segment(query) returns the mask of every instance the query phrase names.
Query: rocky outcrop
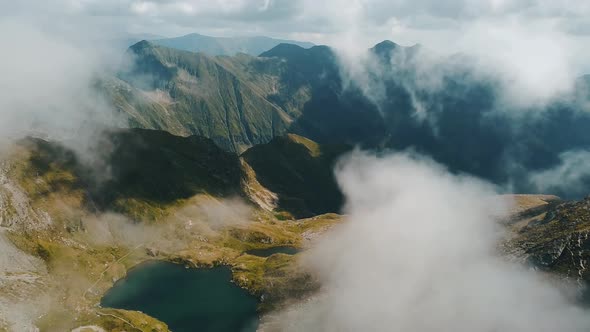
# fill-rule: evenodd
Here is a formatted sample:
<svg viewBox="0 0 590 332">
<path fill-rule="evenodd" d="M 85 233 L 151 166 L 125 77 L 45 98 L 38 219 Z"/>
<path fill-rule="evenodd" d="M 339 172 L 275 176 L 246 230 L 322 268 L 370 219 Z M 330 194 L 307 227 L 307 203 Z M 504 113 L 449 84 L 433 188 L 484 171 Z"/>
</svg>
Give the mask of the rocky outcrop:
<svg viewBox="0 0 590 332">
<path fill-rule="evenodd" d="M 8 176 L 10 165 L 5 162 L 0 167 L 0 227 L 26 229 L 32 229 L 47 228 L 51 223 L 51 218 L 47 213 L 32 208 L 26 193 Z"/>
<path fill-rule="evenodd" d="M 264 210 L 268 211 L 272 211 L 277 208 L 278 200 L 278 195 L 261 185 L 256 176 L 255 172 L 249 164 L 241 157 L 240 160 L 244 174 L 242 181 L 242 188 L 247 197 L 258 206 Z"/>
<path fill-rule="evenodd" d="M 534 217 L 531 212 L 522 215 L 529 220 L 526 224 L 521 226 L 516 230 L 509 242 L 508 246 L 519 251 L 528 262 L 539 269 L 560 274 L 565 277 L 579 282 L 590 281 L 590 272 L 587 265 L 590 260 L 590 197 L 578 202 L 568 202 L 557 204 L 548 204 L 543 209 L 536 208 Z"/>
</svg>

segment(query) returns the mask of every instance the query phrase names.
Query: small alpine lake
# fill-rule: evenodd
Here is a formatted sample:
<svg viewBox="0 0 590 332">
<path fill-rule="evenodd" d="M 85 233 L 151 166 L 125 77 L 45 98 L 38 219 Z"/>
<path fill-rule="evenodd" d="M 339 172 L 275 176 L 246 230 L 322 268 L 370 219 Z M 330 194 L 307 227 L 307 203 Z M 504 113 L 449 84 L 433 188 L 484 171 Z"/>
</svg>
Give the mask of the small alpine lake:
<svg viewBox="0 0 590 332">
<path fill-rule="evenodd" d="M 127 276 L 117 282 L 104 296 L 101 300 L 101 306 L 121 309 L 141 311 L 166 323 L 172 332 L 217 331 L 256 331 L 259 319 L 257 311 L 258 300 L 243 289 L 231 282 L 232 276 L 230 268 L 224 266 L 209 268 L 186 268 L 185 266 L 163 261 L 149 261 L 139 265 L 128 271 Z"/>
<path fill-rule="evenodd" d="M 292 255 L 296 254 L 302 250 L 299 249 L 294 247 L 288 246 L 275 246 L 277 247 L 273 247 L 262 249 L 254 249 L 246 251 L 245 253 L 248 254 L 260 257 L 268 257 L 274 254 L 280 253 L 283 254 Z"/>
</svg>

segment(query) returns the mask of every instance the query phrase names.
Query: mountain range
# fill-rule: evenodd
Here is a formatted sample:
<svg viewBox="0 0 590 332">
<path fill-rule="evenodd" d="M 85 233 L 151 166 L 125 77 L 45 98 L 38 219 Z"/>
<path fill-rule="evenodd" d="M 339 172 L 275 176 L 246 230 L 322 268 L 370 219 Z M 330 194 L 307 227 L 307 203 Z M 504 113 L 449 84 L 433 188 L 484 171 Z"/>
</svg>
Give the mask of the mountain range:
<svg viewBox="0 0 590 332">
<path fill-rule="evenodd" d="M 238 53 L 243 53 L 256 56 L 280 44 L 286 43 L 300 46 L 304 48 L 309 48 L 315 45 L 311 43 L 289 40 L 277 39 L 263 36 L 245 37 L 214 37 L 203 35 L 196 33 L 191 33 L 180 37 L 166 38 L 150 39 L 151 42 L 157 45 L 168 47 L 180 50 L 205 53 L 211 55 L 228 55 L 232 56 Z"/>
<path fill-rule="evenodd" d="M 214 56 L 169 48 L 142 40 L 128 49 L 135 62 L 130 69 L 102 84 L 119 111 L 127 115 L 131 127 L 166 130 L 176 135 L 200 135 L 210 138 L 223 149 L 240 153 L 255 145 L 269 142 L 275 137 L 290 133 L 306 137 L 321 144 L 337 144 L 356 145 L 375 150 L 391 149 L 400 150 L 411 149 L 429 155 L 455 172 L 466 172 L 502 184 L 510 183 L 519 191 L 530 192 L 536 190 L 524 174 L 558 167 L 562 153 L 590 148 L 590 138 L 586 133 L 590 120 L 590 113 L 578 111 L 586 106 L 589 90 L 581 77 L 577 92 L 546 105 L 526 109 L 498 104 L 498 80 L 493 77 L 479 77 L 464 56 L 441 58 L 432 66 L 434 72 L 443 72 L 438 89 L 429 89 L 422 86 L 423 74 L 418 67 L 422 50 L 421 46 L 405 47 L 386 40 L 367 51 L 373 63 L 364 86 L 344 76 L 342 60 L 334 50 L 326 46 L 314 46 L 308 49 L 292 44 L 281 44 L 259 55 Z M 556 132 L 568 134 L 564 139 L 540 141 L 537 137 L 550 137 Z M 557 190 L 556 194 L 566 197 L 575 197 L 580 194 Z M 590 186 L 589 178 L 580 180 Z M 510 114 L 520 114 L 518 119 Z"/>
</svg>

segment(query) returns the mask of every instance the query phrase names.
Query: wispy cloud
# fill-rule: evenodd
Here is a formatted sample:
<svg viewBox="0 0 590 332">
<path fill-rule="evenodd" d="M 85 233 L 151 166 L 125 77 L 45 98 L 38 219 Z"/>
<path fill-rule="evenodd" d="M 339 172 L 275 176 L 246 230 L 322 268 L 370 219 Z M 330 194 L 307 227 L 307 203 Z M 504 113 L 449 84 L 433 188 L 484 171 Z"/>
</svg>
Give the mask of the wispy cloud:
<svg viewBox="0 0 590 332">
<path fill-rule="evenodd" d="M 580 150 L 562 152 L 559 157 L 559 163 L 551 168 L 534 172 L 528 175 L 529 181 L 536 192 L 544 192 L 553 193 L 559 195 L 566 195 L 566 197 L 579 197 L 589 195 L 588 188 L 590 181 L 590 168 L 587 166 L 590 165 L 590 151 Z"/>
</svg>

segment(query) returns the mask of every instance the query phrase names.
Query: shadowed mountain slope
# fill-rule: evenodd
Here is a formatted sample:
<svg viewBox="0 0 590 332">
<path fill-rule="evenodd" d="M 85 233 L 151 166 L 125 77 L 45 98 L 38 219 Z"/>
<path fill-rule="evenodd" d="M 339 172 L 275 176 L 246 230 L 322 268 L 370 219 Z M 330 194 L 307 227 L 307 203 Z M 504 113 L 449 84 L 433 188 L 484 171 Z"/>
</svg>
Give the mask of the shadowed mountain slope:
<svg viewBox="0 0 590 332">
<path fill-rule="evenodd" d="M 288 212 L 297 218 L 308 217 L 319 214 L 339 211 L 343 202 L 343 197 L 336 183 L 333 169 L 338 157 L 350 150 L 350 146 L 340 145 L 320 145 L 308 139 L 293 134 L 275 138 L 269 143 L 256 146 L 245 152 L 242 156 L 245 160 L 254 170 L 260 183 L 267 188 L 278 195 L 278 208 Z"/>
<path fill-rule="evenodd" d="M 296 135 L 275 138 L 271 142 L 251 148 L 240 157 L 235 153 L 224 151 L 209 139 L 200 136 L 178 137 L 163 131 L 138 129 L 106 131 L 101 135 L 94 149 L 88 153 L 91 158 L 82 160 L 72 151 L 59 144 L 38 139 L 27 139 L 18 143 L 23 149 L 19 171 L 23 179 L 43 178 L 43 189 L 36 183 L 25 183 L 24 187 L 36 187 L 35 191 L 40 198 L 60 190 L 79 191 L 86 206 L 90 209 L 121 212 L 132 217 L 156 217 L 158 212 L 153 207 L 165 207 L 201 194 L 217 197 L 242 197 L 259 203 L 253 196 L 268 191 L 277 195 L 276 210 L 286 212 L 295 217 L 308 217 L 330 212 L 339 212 L 342 202 L 342 196 L 335 182 L 333 168 L 337 158 L 349 150 L 347 146 L 320 145 L 312 141 Z M 253 170 L 254 174 L 248 175 L 249 170 Z"/>
</svg>

